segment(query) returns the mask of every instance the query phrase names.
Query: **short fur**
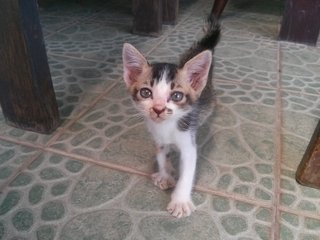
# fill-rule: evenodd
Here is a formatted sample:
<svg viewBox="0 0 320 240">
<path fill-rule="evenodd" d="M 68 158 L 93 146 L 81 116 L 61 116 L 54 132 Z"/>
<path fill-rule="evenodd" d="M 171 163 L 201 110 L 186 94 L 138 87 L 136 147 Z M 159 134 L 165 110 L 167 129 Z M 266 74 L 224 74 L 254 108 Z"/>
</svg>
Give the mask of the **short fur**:
<svg viewBox="0 0 320 240">
<path fill-rule="evenodd" d="M 159 171 L 151 176 L 155 184 L 162 189 L 170 188 L 176 186 L 167 209 L 173 216 L 177 217 L 188 216 L 195 209 L 191 199 L 191 193 L 196 165 L 197 153 L 195 137 L 197 128 L 199 124 L 199 119 L 212 105 L 213 88 L 212 85 L 212 52 L 219 39 L 220 33 L 220 27 L 217 21 L 210 17 L 207 22 L 206 31 L 204 37 L 193 45 L 181 58 L 178 65 L 170 63 L 156 63 L 150 64 L 139 51 L 129 44 L 124 44 L 123 51 L 124 79 L 129 92 L 136 106 L 144 116 L 146 124 L 158 147 L 157 156 Z M 171 174 L 166 156 L 170 149 L 170 145 L 175 145 L 181 153 L 179 179 L 177 185 Z"/>
</svg>

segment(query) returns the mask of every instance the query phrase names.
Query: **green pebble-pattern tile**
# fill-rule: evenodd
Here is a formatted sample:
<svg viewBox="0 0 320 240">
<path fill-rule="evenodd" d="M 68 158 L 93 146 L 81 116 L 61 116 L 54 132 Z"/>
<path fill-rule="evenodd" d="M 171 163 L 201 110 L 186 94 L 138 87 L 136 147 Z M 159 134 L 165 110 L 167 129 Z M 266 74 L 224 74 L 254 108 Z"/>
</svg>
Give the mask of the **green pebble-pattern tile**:
<svg viewBox="0 0 320 240">
<path fill-rule="evenodd" d="M 45 190 L 45 186 L 38 184 L 37 184 L 33 186 L 32 187 L 29 191 L 28 195 L 29 203 L 32 205 L 34 205 L 40 202 L 41 201 Z"/>
<path fill-rule="evenodd" d="M 0 222 L 0 238 L 1 240 L 4 239 L 5 235 L 5 228 L 3 222 Z"/>
<path fill-rule="evenodd" d="M 231 215 L 225 215 L 227 216 L 223 216 L 221 220 L 222 225 L 226 231 L 228 233 L 231 235 L 236 235 L 242 232 L 247 230 L 248 227 L 245 219 L 243 216 Z"/>
<path fill-rule="evenodd" d="M 81 214 L 70 220 L 63 228 L 58 239 L 65 240 L 92 239 L 109 239 L 111 240 L 126 239 L 128 235 L 132 229 L 132 220 L 129 214 L 122 210 L 113 209 L 111 210 L 101 210 L 99 211 Z"/>
<path fill-rule="evenodd" d="M 15 228 L 19 231 L 25 231 L 29 230 L 32 226 L 34 222 L 34 217 L 31 211 L 29 210 L 27 210 L 23 209 L 25 210 L 20 210 L 16 213 L 14 215 L 12 219 L 12 223 Z"/>
<path fill-rule="evenodd" d="M 41 219 L 45 221 L 49 221 L 58 220 L 64 217 L 65 213 L 65 208 L 63 202 L 59 200 L 53 200 L 55 201 L 50 201 L 44 204 L 42 208 L 41 217 Z"/>
<path fill-rule="evenodd" d="M 14 191 L 9 191 L 6 196 L 3 200 L 0 206 L 0 216 L 5 214 L 16 206 L 19 202 L 21 198 L 21 193 L 13 190 Z"/>
<path fill-rule="evenodd" d="M 37 239 L 40 240 L 53 240 L 55 235 L 55 233 L 54 229 L 50 226 L 41 226 L 37 229 L 36 233 Z"/>
<path fill-rule="evenodd" d="M 82 175 L 75 186 L 71 195 L 71 204 L 78 207 L 82 208 L 86 208 L 99 205 L 108 201 L 115 197 L 125 189 L 127 185 L 130 180 L 130 176 L 127 174 L 117 172 L 95 166 L 91 166 Z"/>
<path fill-rule="evenodd" d="M 212 239 L 216 240 L 220 239 L 219 234 L 216 225 L 209 215 L 199 211 L 197 211 L 187 218 L 179 219 L 172 219 L 171 217 L 163 216 L 151 216 L 143 218 L 139 224 L 139 230 L 145 239 L 158 239 L 156 240 L 165 239 L 200 239 L 198 240 Z"/>
</svg>

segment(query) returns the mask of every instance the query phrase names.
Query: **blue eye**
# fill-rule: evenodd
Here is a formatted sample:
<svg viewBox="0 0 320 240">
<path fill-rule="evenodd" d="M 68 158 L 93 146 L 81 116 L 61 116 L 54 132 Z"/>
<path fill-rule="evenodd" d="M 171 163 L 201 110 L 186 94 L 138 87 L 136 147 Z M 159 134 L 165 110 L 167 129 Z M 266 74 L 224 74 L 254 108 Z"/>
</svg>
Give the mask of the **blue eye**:
<svg viewBox="0 0 320 240">
<path fill-rule="evenodd" d="M 171 100 L 175 102 L 179 102 L 183 99 L 184 95 L 182 92 L 176 91 L 172 93 L 171 96 Z"/>
<path fill-rule="evenodd" d="M 152 91 L 150 89 L 146 88 L 142 88 L 141 90 L 140 88 L 140 93 L 141 97 L 146 98 L 150 98 L 152 95 Z"/>
</svg>

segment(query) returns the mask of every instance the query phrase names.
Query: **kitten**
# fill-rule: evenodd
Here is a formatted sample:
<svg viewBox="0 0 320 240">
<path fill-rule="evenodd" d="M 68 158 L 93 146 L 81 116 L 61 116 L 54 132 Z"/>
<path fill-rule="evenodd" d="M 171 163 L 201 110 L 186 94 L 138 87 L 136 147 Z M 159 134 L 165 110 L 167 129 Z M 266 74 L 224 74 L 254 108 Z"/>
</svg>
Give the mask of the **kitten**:
<svg viewBox="0 0 320 240">
<path fill-rule="evenodd" d="M 167 209 L 171 215 L 178 217 L 189 216 L 195 208 L 191 198 L 191 193 L 196 166 L 197 154 L 195 136 L 196 138 L 196 132 L 202 112 L 211 107 L 213 93 L 212 84 L 212 52 L 219 39 L 220 33 L 220 26 L 214 18 L 209 17 L 206 28 L 204 37 L 193 45 L 181 58 L 179 65 L 168 63 L 154 63 L 150 64 L 138 50 L 128 43 L 124 44 L 123 51 L 124 80 L 135 105 L 139 111 L 143 114 L 146 124 L 156 143 L 157 147 L 157 154 L 158 172 L 151 176 L 155 185 L 162 189 L 167 189 L 176 186 L 171 196 L 171 201 L 168 205 Z M 176 185 L 175 179 L 170 174 L 168 162 L 166 158 L 171 145 L 175 145 L 180 152 L 180 170 L 179 179 Z"/>
</svg>

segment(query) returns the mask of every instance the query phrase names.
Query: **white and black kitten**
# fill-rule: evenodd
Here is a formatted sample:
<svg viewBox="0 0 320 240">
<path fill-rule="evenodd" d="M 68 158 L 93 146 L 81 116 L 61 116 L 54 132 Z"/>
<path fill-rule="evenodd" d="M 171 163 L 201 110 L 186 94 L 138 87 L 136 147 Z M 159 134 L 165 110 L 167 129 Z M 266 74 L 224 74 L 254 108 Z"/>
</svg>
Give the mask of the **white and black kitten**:
<svg viewBox="0 0 320 240">
<path fill-rule="evenodd" d="M 191 193 L 196 166 L 197 152 L 195 137 L 202 111 L 212 107 L 212 98 L 213 94 L 212 83 L 212 52 L 219 39 L 220 33 L 220 26 L 215 19 L 209 17 L 207 24 L 204 37 L 193 45 L 181 58 L 179 65 L 168 63 L 149 63 L 141 53 L 131 45 L 126 43 L 123 47 L 123 55 L 124 79 L 127 87 L 138 110 L 143 114 L 146 124 L 156 143 L 157 147 L 157 159 L 159 171 L 153 174 L 152 177 L 154 184 L 162 189 L 167 189 L 176 186 L 171 197 L 171 201 L 168 205 L 167 209 L 171 215 L 178 217 L 189 216 L 195 208 L 191 199 Z M 166 157 L 172 144 L 180 151 L 180 168 L 179 179 L 176 184 L 175 180 L 171 175 Z"/>
</svg>

